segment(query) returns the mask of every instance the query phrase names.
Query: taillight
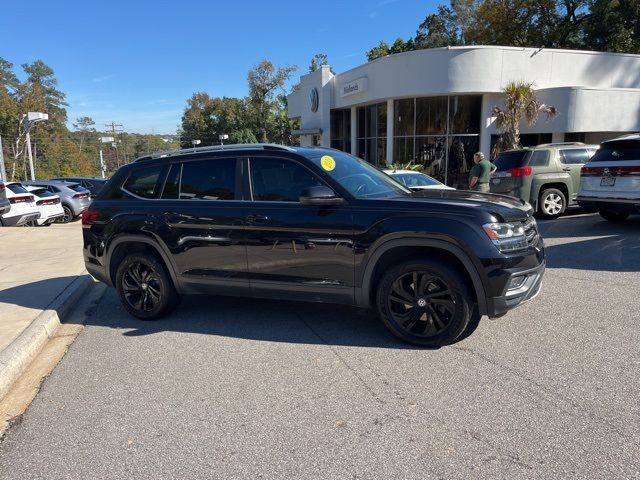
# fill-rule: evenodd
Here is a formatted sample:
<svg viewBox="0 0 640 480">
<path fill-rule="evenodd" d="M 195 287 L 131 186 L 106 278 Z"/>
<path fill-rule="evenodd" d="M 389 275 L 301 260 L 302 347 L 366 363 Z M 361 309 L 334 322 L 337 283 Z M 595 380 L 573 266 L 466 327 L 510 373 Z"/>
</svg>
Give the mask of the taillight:
<svg viewBox="0 0 640 480">
<path fill-rule="evenodd" d="M 81 224 L 84 225 L 92 225 L 97 219 L 98 215 L 98 211 L 94 210 L 91 210 L 87 209 L 82 212 L 81 217 Z"/>
<path fill-rule="evenodd" d="M 87 198 L 91 195 L 88 193 L 77 193 L 73 195 L 73 198 L 79 198 L 81 199 L 86 198 Z"/>
<path fill-rule="evenodd" d="M 509 174 L 513 177 L 519 177 L 530 176 L 532 173 L 532 167 L 530 166 L 526 166 L 524 167 L 520 167 L 508 169 L 507 172 Z"/>
<path fill-rule="evenodd" d="M 601 167 L 592 167 L 584 166 L 582 167 L 581 168 L 581 176 L 600 176 L 603 174 L 603 170 L 605 170 Z"/>
<path fill-rule="evenodd" d="M 21 203 L 29 203 L 34 201 L 34 197 L 32 196 L 22 196 L 18 197 L 10 197 L 9 199 L 10 203 L 14 204 Z"/>
<path fill-rule="evenodd" d="M 36 202 L 38 206 L 39 205 L 55 205 L 59 203 L 60 203 L 60 199 L 43 199 L 45 200 L 40 200 Z"/>
<path fill-rule="evenodd" d="M 4 191 L 5 189 L 5 185 L 2 183 L 0 183 L 0 191 Z"/>
</svg>

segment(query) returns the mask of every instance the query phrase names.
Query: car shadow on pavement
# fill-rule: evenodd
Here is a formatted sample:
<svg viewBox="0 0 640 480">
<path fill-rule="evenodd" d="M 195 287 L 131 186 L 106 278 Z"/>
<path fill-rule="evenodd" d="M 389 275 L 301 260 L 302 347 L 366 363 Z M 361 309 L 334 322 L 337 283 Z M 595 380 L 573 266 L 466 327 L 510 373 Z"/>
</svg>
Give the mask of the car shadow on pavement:
<svg viewBox="0 0 640 480">
<path fill-rule="evenodd" d="M 114 289 L 109 289 L 104 300 L 111 306 L 117 305 L 117 312 L 112 307 L 108 315 L 98 311 L 89 313 L 86 322 L 87 326 L 101 326 L 123 330 L 123 335 L 131 337 L 151 335 L 168 331 L 201 334 L 268 342 L 401 349 L 426 349 L 403 343 L 386 330 L 374 311 L 339 305 L 286 301 L 198 295 L 184 297 L 180 305 L 169 316 L 153 321 L 141 321 L 129 315 L 120 304 Z"/>
<path fill-rule="evenodd" d="M 53 292 L 57 292 L 61 296 L 66 288 L 70 286 L 79 276 L 73 276 L 57 277 L 31 282 L 0 290 L 0 303 L 6 303 L 37 310 L 43 310 L 50 306 L 58 297 Z M 0 319 L 2 318 L 0 310 Z"/>
</svg>

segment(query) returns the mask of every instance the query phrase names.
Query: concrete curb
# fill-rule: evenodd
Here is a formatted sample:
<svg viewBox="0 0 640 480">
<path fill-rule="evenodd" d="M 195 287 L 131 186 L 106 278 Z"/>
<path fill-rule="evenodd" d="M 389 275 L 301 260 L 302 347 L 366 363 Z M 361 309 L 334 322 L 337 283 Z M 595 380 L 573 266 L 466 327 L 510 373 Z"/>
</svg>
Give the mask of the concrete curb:
<svg viewBox="0 0 640 480">
<path fill-rule="evenodd" d="M 82 274 L 72 282 L 32 321 L 10 345 L 0 352 L 0 400 L 7 394 L 15 382 L 38 354 L 48 340 L 53 336 L 61 321 L 71 310 L 75 304 L 94 282 L 91 276 L 87 274 Z"/>
</svg>

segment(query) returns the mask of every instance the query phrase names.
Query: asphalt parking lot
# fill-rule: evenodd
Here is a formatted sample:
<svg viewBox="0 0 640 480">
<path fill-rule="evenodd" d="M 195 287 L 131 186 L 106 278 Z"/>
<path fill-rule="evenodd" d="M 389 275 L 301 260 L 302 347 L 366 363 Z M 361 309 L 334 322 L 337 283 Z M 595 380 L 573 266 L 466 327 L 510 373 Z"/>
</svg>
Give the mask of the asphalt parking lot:
<svg viewBox="0 0 640 480">
<path fill-rule="evenodd" d="M 640 309 L 640 217 L 619 225 L 604 222 L 599 216 L 579 214 L 540 224 L 547 245 L 548 267 L 540 297 L 498 320 L 483 320 L 472 336 L 450 347 L 434 350 L 414 349 L 395 340 L 369 312 L 342 307 L 213 297 L 188 299 L 166 320 L 144 323 L 127 316 L 112 289 L 86 315 L 86 327 L 21 420 L 8 431 L 0 447 L 0 478 L 498 478 L 640 478 Z"/>
</svg>

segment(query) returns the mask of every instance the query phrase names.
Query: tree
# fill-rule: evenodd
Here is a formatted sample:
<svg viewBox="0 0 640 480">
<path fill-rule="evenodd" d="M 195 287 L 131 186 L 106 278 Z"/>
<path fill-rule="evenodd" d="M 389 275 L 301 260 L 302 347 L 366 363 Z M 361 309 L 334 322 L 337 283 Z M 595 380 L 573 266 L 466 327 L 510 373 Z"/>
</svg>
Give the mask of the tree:
<svg viewBox="0 0 640 480">
<path fill-rule="evenodd" d="M 291 76 L 297 68 L 296 66 L 275 67 L 269 60 L 264 60 L 249 71 L 247 76 L 249 87 L 249 101 L 254 111 L 261 142 L 267 142 L 268 138 L 269 124 L 270 118 L 275 108 L 275 97 L 278 90 L 284 90 L 284 84 Z"/>
<path fill-rule="evenodd" d="M 10 62 L 0 57 L 0 88 L 4 89 L 7 93 L 11 94 L 15 94 L 18 88 L 20 83 L 17 77 L 13 71 L 13 64 Z"/>
<path fill-rule="evenodd" d="M 640 53 L 640 0 L 590 0 L 590 7 L 591 15 L 585 25 L 585 43 L 587 47 L 596 50 L 631 53 Z"/>
<path fill-rule="evenodd" d="M 44 99 L 45 107 L 44 111 L 50 114 L 54 120 L 61 122 L 65 122 L 67 118 L 67 114 L 64 107 L 69 105 L 65 101 L 65 94 L 57 89 L 57 79 L 55 79 L 53 69 L 47 65 L 42 60 L 38 60 L 30 64 L 23 64 L 22 67 L 27 76 L 27 80 L 21 87 L 22 91 L 21 96 L 28 95 L 33 89 L 39 89 Z"/>
<path fill-rule="evenodd" d="M 82 152 L 83 145 L 86 135 L 91 132 L 96 132 L 94 127 L 95 123 L 91 117 L 85 116 L 76 119 L 76 123 L 73 124 L 73 126 L 80 134 L 80 140 L 79 151 Z"/>
<path fill-rule="evenodd" d="M 540 114 L 545 113 L 548 119 L 555 117 L 558 113 L 555 107 L 542 103 L 537 96 L 532 83 L 510 81 L 503 90 L 505 105 L 504 109 L 494 105 L 493 114 L 496 118 L 496 126 L 501 135 L 491 155 L 494 156 L 501 151 L 520 148 L 520 126 L 523 119 L 530 127 L 536 123 Z"/>
<path fill-rule="evenodd" d="M 309 67 L 309 73 L 313 73 L 320 68 L 320 66 L 329 64 L 327 55 L 323 53 L 316 53 L 312 58 Z M 330 67 L 331 73 L 335 75 L 335 71 Z"/>
<path fill-rule="evenodd" d="M 420 49 L 443 47 L 460 45 L 464 44 L 463 29 L 459 18 L 455 9 L 441 5 L 437 8 L 437 13 L 428 15 L 418 27 L 414 40 L 415 48 Z"/>
<path fill-rule="evenodd" d="M 366 52 L 366 55 L 369 62 L 382 57 L 386 56 L 390 54 L 390 47 L 386 42 L 381 40 L 377 46 Z"/>
</svg>

